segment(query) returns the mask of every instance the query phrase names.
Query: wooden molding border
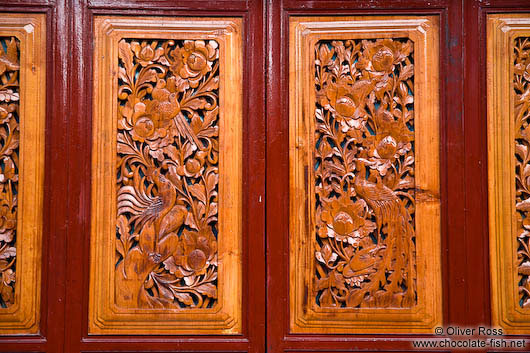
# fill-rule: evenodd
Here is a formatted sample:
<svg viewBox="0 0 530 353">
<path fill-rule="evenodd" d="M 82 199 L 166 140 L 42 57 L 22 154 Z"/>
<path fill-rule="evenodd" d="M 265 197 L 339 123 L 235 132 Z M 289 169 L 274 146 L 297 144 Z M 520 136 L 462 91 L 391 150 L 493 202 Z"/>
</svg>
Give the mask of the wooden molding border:
<svg viewBox="0 0 530 353">
<path fill-rule="evenodd" d="M 440 203 L 439 120 L 439 20 L 437 16 L 357 16 L 353 17 L 290 17 L 290 147 L 290 329 L 294 333 L 429 333 L 442 322 L 442 309 Z M 315 256 L 321 261 L 337 261 L 335 256 L 317 250 L 316 231 L 314 166 L 315 156 L 315 111 L 316 107 L 315 72 L 315 46 L 321 41 L 329 41 L 328 48 L 332 46 L 332 41 L 358 40 L 362 47 L 361 39 L 374 42 L 382 37 L 402 42 L 408 39 L 413 42 L 414 64 L 414 154 L 415 162 L 414 173 L 416 210 L 415 215 L 415 250 L 416 298 L 412 298 L 413 304 L 402 308 L 387 302 L 386 307 L 376 300 L 365 306 L 341 307 L 322 307 L 316 303 L 314 291 L 316 279 Z M 354 93 L 335 104 L 345 104 L 342 108 L 345 116 L 352 113 L 360 98 Z M 380 55 L 392 56 L 384 49 Z M 351 291 L 354 286 L 350 283 L 346 289 Z M 353 91 L 360 86 L 353 85 Z"/>
<path fill-rule="evenodd" d="M 94 21 L 95 35 L 94 68 L 94 108 L 91 254 L 89 320 L 89 334 L 240 334 L 242 329 L 241 295 L 242 291 L 241 257 L 242 207 L 242 20 L 238 18 L 205 18 L 127 17 L 96 16 Z M 160 308 L 126 307 L 116 303 L 117 292 L 116 279 L 117 175 L 116 168 L 118 116 L 118 71 L 119 43 L 121 39 L 144 40 L 209 40 L 217 42 L 219 53 L 219 145 L 218 224 L 217 246 L 218 257 L 217 298 L 213 307 L 197 308 Z M 201 260 L 196 256 L 194 262 Z"/>
<path fill-rule="evenodd" d="M 524 150 L 526 139 L 519 134 L 519 123 L 523 124 L 525 120 L 521 117 L 519 122 L 518 113 L 520 106 L 516 108 L 520 94 L 516 91 L 515 81 L 519 75 L 522 84 L 526 85 L 522 73 L 516 71 L 515 60 L 519 60 L 515 53 L 517 40 L 526 37 L 530 38 L 530 14 L 494 14 L 488 15 L 487 28 L 488 142 L 489 224 L 490 239 L 491 277 L 492 321 L 494 325 L 502 327 L 505 332 L 511 334 L 527 334 L 530 329 L 530 308 L 527 294 L 523 294 L 523 288 L 529 289 L 527 263 L 528 256 L 523 254 L 518 255 L 522 243 L 528 243 L 528 238 L 520 215 L 526 212 L 523 199 L 529 197 L 524 192 L 520 194 L 521 183 L 516 178 L 528 171 L 522 169 L 516 176 L 516 169 L 524 164 L 515 159 L 521 145 Z"/>
<path fill-rule="evenodd" d="M 16 37 L 19 43 L 19 125 L 20 133 L 18 171 L 18 203 L 16 233 L 16 261 L 14 303 L 6 308 L 0 308 L 0 335 L 39 334 L 41 274 L 43 188 L 44 170 L 44 142 L 46 89 L 45 79 L 46 75 L 46 17 L 42 14 L 4 14 L 0 20 L 0 37 Z M 2 47 L 0 53 L 4 53 Z"/>
</svg>

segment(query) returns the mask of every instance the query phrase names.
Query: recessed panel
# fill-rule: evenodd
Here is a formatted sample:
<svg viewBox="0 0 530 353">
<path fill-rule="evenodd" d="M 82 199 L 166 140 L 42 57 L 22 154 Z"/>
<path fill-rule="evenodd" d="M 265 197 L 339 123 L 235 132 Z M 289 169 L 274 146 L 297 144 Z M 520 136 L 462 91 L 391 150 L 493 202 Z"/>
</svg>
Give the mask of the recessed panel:
<svg viewBox="0 0 530 353">
<path fill-rule="evenodd" d="M 39 332 L 40 304 L 41 254 L 44 157 L 45 72 L 45 15 L 3 14 L 0 20 L 0 334 L 35 334 Z"/>
<path fill-rule="evenodd" d="M 440 319 L 440 214 L 438 137 L 438 22 L 436 17 L 390 17 L 385 19 L 371 17 L 325 18 L 292 18 L 291 23 L 291 113 L 291 329 L 295 332 L 429 332 Z"/>
<path fill-rule="evenodd" d="M 530 209 L 529 177 L 530 165 L 530 136 L 528 135 L 529 115 L 530 111 L 527 97 L 530 92 L 530 77 L 528 73 L 530 49 L 530 15 L 525 14 L 488 15 L 488 59 L 487 63 L 488 75 L 488 147 L 490 234 L 491 273 L 492 279 L 492 311 L 494 324 L 500 326 L 508 333 L 527 333 L 530 328 L 530 238 L 528 217 Z"/>
<path fill-rule="evenodd" d="M 207 19 L 181 20 L 138 18 L 124 19 L 99 17 L 96 21 L 96 70 L 95 123 L 93 172 L 97 179 L 93 192 L 93 213 L 90 332 L 109 334 L 157 333 L 161 334 L 196 333 L 238 333 L 240 328 L 241 272 L 240 260 L 241 242 L 241 57 L 240 21 L 236 19 L 219 20 Z M 132 20 L 135 30 L 128 28 Z"/>
</svg>

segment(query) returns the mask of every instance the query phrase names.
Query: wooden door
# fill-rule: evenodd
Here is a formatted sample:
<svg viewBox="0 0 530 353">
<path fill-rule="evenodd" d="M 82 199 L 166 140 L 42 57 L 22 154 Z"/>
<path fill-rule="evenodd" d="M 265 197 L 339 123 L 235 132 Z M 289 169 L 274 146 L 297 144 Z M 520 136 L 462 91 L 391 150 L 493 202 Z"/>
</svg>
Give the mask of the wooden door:
<svg viewBox="0 0 530 353">
<path fill-rule="evenodd" d="M 474 335 L 476 339 L 529 339 L 530 256 L 528 252 L 526 167 L 528 163 L 526 127 L 530 5 L 525 1 L 251 0 L 188 1 L 172 0 L 0 0 L 0 352 L 290 352 L 431 351 L 436 348 L 414 348 L 418 340 L 466 339 L 448 333 L 447 328 L 502 328 L 503 334 Z M 528 350 L 529 342 L 523 347 L 484 347 L 473 351 Z M 439 347 L 435 350 L 450 351 L 456 347 Z"/>
<path fill-rule="evenodd" d="M 6 177 L 14 188 L 1 191 L 24 196 L 18 219 L 27 229 L 18 227 L 17 239 L 1 239 L 7 249 L 0 265 L 14 268 L 3 277 L 1 351 L 63 352 L 100 351 L 216 351 L 233 352 L 262 351 L 265 344 L 265 194 L 264 45 L 263 4 L 259 1 L 140 2 L 26 1 L 1 4 L 2 84 L 19 96 L 2 106 L 2 138 L 6 139 L 20 129 L 20 158 L 12 157 L 9 149 L 5 154 Z M 16 244 L 16 266 L 3 260 L 13 261 Z"/>
<path fill-rule="evenodd" d="M 526 107 L 524 103 L 528 1 L 295 1 L 283 0 L 270 3 L 268 20 L 269 67 L 267 125 L 267 206 L 267 234 L 268 288 L 267 345 L 269 352 L 427 351 L 435 348 L 414 348 L 414 341 L 425 340 L 463 339 L 454 335 L 454 328 L 474 328 L 477 339 L 486 339 L 479 327 L 501 329 L 505 338 L 528 339 L 526 254 L 525 153 Z M 466 351 L 527 350 L 518 346 L 462 348 Z M 452 351 L 458 347 L 438 345 L 437 349 Z"/>
</svg>

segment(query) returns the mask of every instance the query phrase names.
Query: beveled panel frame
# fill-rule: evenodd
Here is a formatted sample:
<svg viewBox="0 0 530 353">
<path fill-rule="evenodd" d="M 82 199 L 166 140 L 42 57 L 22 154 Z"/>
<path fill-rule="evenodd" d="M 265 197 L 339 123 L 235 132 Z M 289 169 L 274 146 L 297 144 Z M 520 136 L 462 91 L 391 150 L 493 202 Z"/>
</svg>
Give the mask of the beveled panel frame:
<svg viewBox="0 0 530 353">
<path fill-rule="evenodd" d="M 242 271 L 241 267 L 242 201 L 242 20 L 238 18 L 192 18 L 96 16 L 94 20 L 95 36 L 94 63 L 94 102 L 92 178 L 92 216 L 90 269 L 89 334 L 241 334 Z M 219 255 L 218 302 L 213 308 L 196 309 L 125 309 L 114 305 L 114 272 L 115 234 L 117 207 L 116 202 L 116 179 L 115 166 L 117 120 L 112 118 L 117 115 L 118 65 L 118 43 L 122 38 L 140 39 L 144 38 L 185 40 L 190 39 L 215 40 L 219 45 L 220 59 L 219 168 L 219 224 L 218 251 Z"/>
<path fill-rule="evenodd" d="M 517 37 L 530 37 L 530 14 L 489 14 L 487 21 L 487 81 L 488 169 L 490 254 L 492 317 L 493 325 L 502 327 L 505 333 L 514 334 L 527 334 L 530 329 L 530 309 L 522 308 L 518 303 L 517 232 L 515 166 L 515 121 L 514 67 L 514 43 Z"/>
<path fill-rule="evenodd" d="M 439 55 L 439 18 L 435 16 L 408 16 L 290 17 L 289 61 L 290 65 L 289 127 L 290 175 L 290 328 L 292 333 L 432 333 L 434 328 L 442 323 L 442 308 L 440 198 Z M 317 41 L 324 40 L 371 39 L 378 38 L 409 38 L 414 42 L 415 142 L 416 227 L 417 305 L 411 308 L 348 308 L 330 309 L 308 304 L 309 293 L 312 293 L 314 266 L 313 262 L 315 217 L 313 210 L 315 192 L 312 177 L 313 162 L 315 94 L 314 87 L 314 49 Z"/>
<path fill-rule="evenodd" d="M 0 22 L 0 37 L 15 36 L 19 42 L 20 68 L 19 86 L 20 90 L 20 102 L 19 125 L 20 131 L 19 160 L 18 205 L 16 235 L 16 275 L 14 304 L 6 308 L 0 308 L 0 335 L 39 334 L 41 291 L 42 237 L 43 209 L 44 155 L 45 138 L 46 70 L 46 14 L 25 14 L 11 13 L 2 15 Z"/>
</svg>

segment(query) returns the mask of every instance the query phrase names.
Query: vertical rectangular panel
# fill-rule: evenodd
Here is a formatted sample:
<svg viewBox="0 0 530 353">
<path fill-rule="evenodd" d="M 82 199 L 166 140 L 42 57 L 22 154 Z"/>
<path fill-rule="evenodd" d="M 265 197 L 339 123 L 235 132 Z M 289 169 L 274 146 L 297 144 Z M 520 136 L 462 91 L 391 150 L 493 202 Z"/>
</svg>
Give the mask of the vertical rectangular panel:
<svg viewBox="0 0 530 353">
<path fill-rule="evenodd" d="M 530 227 L 529 219 L 530 203 L 530 138 L 529 131 L 530 99 L 530 14 L 488 15 L 487 49 L 488 89 L 488 162 L 490 243 L 492 290 L 492 306 L 493 324 L 501 326 L 507 333 L 527 333 L 530 328 Z"/>
<path fill-rule="evenodd" d="M 291 273 L 290 278 L 291 328 L 293 332 L 333 333 L 382 332 L 429 332 L 441 322 L 439 139 L 438 18 L 434 16 L 408 16 L 368 17 L 326 17 L 314 18 L 292 17 L 290 23 L 290 127 Z"/>
<path fill-rule="evenodd" d="M 97 17 L 95 21 L 96 42 L 95 56 L 92 219 L 89 332 L 100 334 L 235 334 L 241 332 L 241 160 L 242 98 L 241 19 L 192 18 L 188 19 Z"/>
<path fill-rule="evenodd" d="M 45 15 L 2 14 L 0 21 L 0 334 L 34 334 L 39 332 L 40 305 L 42 216 L 44 159 L 45 80 Z"/>
</svg>

